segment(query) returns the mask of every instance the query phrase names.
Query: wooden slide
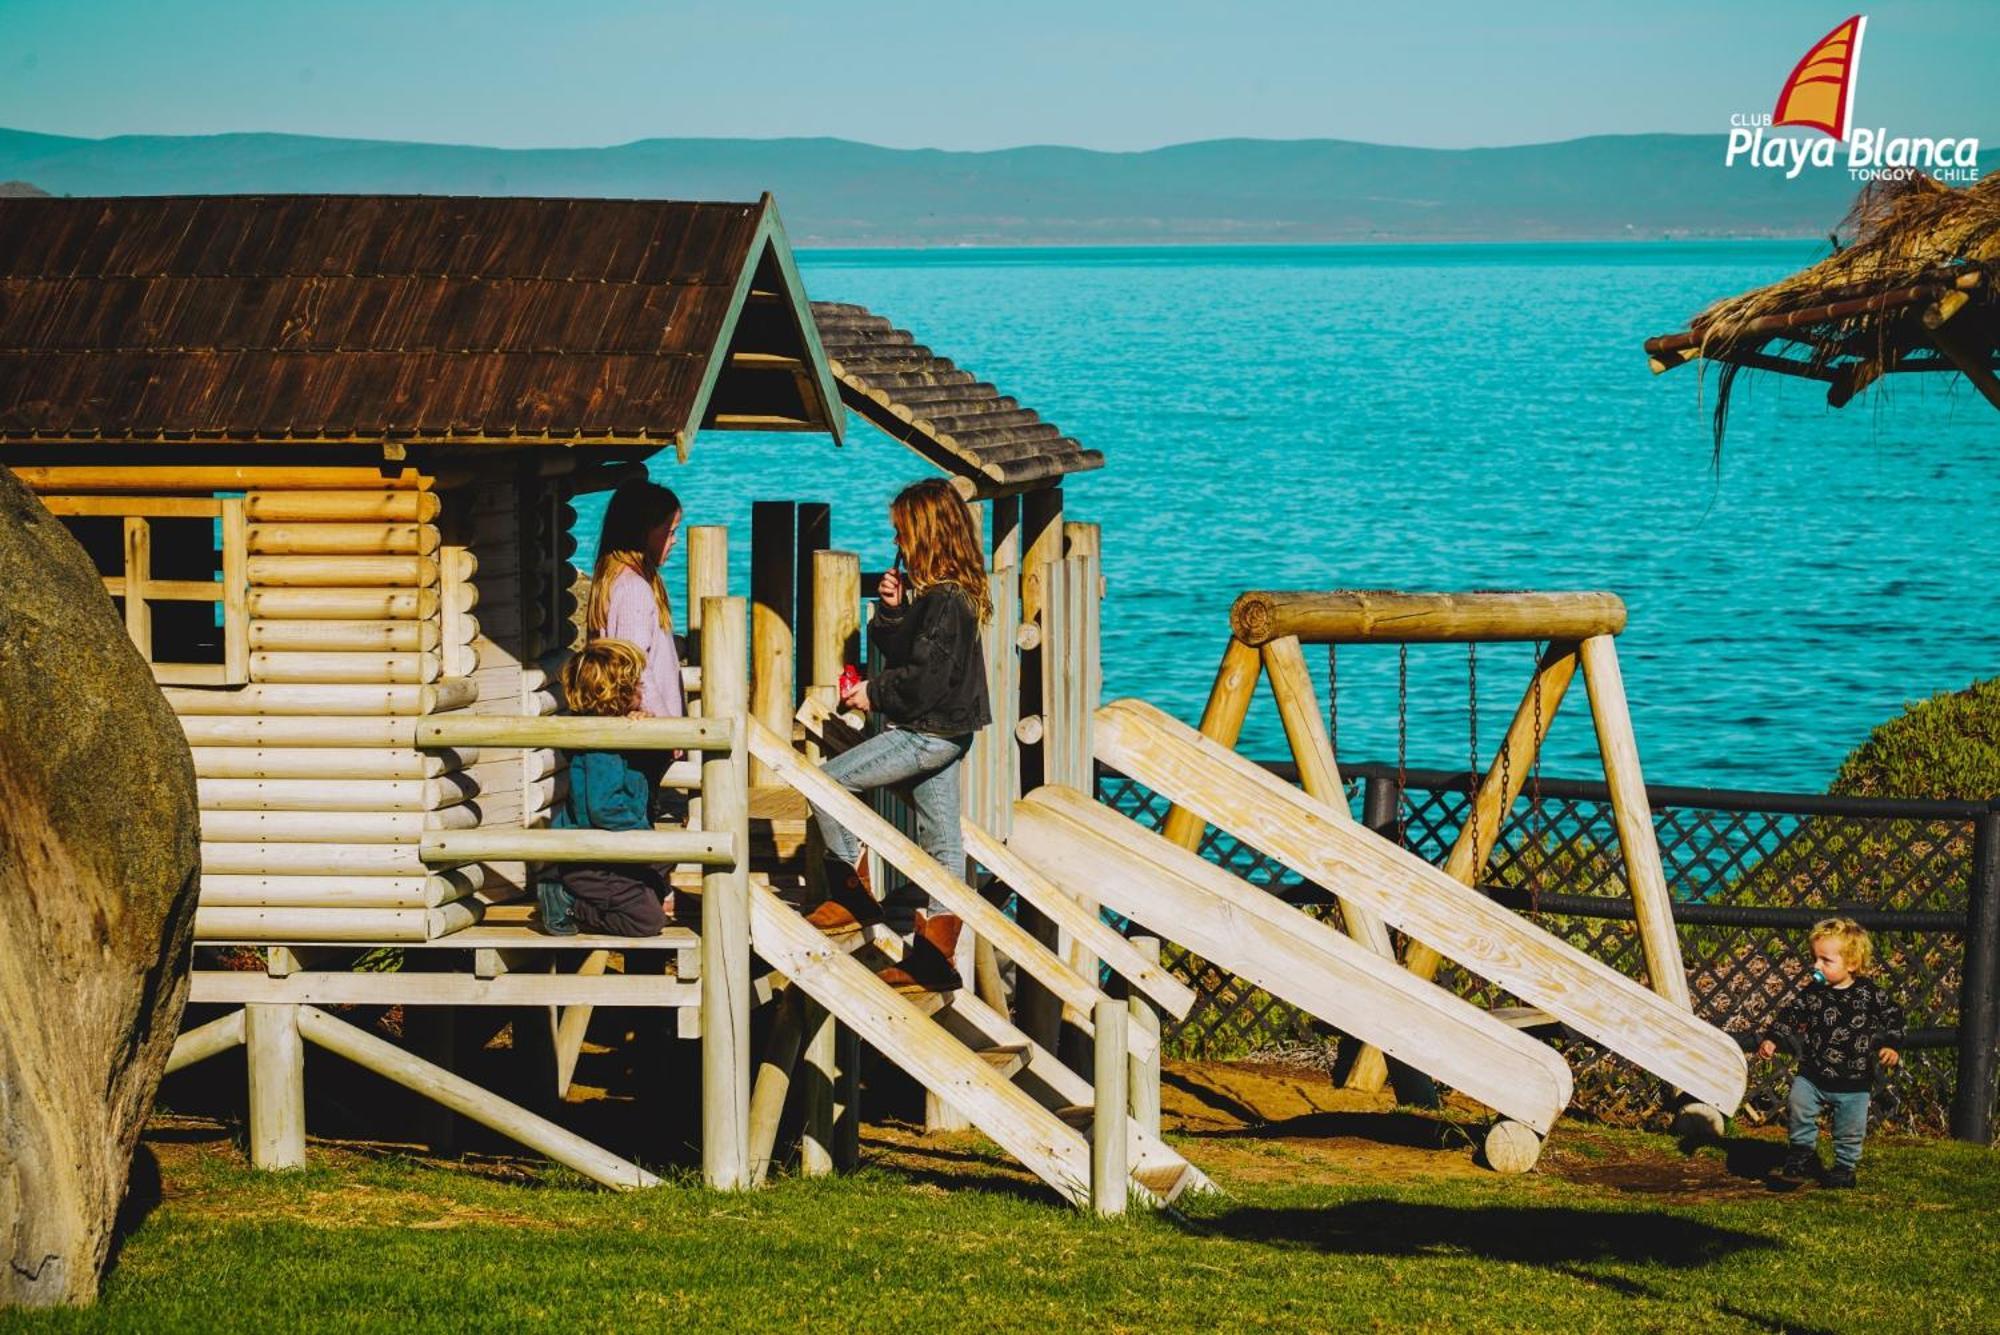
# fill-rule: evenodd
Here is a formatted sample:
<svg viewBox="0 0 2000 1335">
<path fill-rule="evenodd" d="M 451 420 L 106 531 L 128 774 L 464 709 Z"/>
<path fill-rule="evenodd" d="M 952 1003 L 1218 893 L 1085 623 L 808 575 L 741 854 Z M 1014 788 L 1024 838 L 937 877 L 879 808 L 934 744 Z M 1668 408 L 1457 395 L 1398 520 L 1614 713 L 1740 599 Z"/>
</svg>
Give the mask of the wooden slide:
<svg viewBox="0 0 2000 1335">
<path fill-rule="evenodd" d="M 958 1111 L 1066 1198 L 1083 1206 L 1089 1199 L 1090 1145 L 1077 1123 L 1087 1123 L 1093 1087 L 966 991 L 914 998 L 899 994 L 766 887 L 752 883 L 751 934 L 756 953 L 888 1059 Z M 749 750 L 785 782 L 831 812 L 861 841 L 963 917 L 967 923 L 1076 1008 L 1071 1023 L 1088 1016 L 1101 993 L 1029 935 L 769 729 L 750 720 Z M 1214 1189 L 1207 1177 L 1161 1140 L 1127 1118 L 1127 1159 L 1132 1185 L 1148 1199 L 1169 1203 L 1184 1192 Z M 1164 993 L 1172 980 L 1162 973 L 1149 981 Z"/>
<path fill-rule="evenodd" d="M 1102 707 L 1095 717 L 1095 748 L 1100 759 L 1336 895 L 1373 911 L 1405 934 L 1727 1115 L 1739 1106 L 1747 1083 L 1747 1059 L 1732 1038 L 1647 988 L 1548 934 L 1414 855 L 1344 819 L 1324 804 L 1143 701 L 1125 698 Z M 1472 1093 L 1472 1089 L 1437 1068 L 1434 1058 L 1383 1042 L 1382 1047 Z M 1146 920 L 1179 940 L 1180 921 Z M 1103 885 L 1092 885 L 1094 897 L 1111 900 Z M 1020 810 L 1053 805 L 1030 799 Z M 1020 814 L 1016 817 L 1016 846 L 1020 847 Z M 1152 848 L 1127 838 L 1127 847 Z M 1350 1031 L 1376 1042 L 1358 1026 Z M 1362 1009 L 1379 1003 L 1371 994 Z"/>
<path fill-rule="evenodd" d="M 1016 804 L 1009 848 L 1072 894 L 1086 895 L 1302 1009 L 1431 1075 L 1545 1136 L 1571 1097 L 1571 1072 L 1558 1053 L 1466 1002 L 1412 975 L 1340 933 L 1073 789 L 1047 785 Z"/>
</svg>

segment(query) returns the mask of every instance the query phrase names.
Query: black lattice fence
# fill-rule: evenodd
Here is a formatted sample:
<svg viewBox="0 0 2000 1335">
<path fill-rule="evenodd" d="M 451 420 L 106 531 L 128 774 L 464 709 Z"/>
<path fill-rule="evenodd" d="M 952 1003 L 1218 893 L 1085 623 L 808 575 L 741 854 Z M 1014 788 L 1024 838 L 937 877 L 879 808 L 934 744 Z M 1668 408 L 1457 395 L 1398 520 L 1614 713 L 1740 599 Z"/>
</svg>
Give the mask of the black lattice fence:
<svg viewBox="0 0 2000 1335">
<path fill-rule="evenodd" d="M 1949 1124 L 1959 1065 L 1956 1048 L 1971 887 L 1982 855 L 1990 880 L 1996 855 L 1980 846 L 2000 832 L 2000 816 L 1987 804 L 1878 801 L 1662 787 L 1648 790 L 1697 1013 L 1746 1039 L 1803 979 L 1806 931 L 1814 920 L 1836 914 L 1858 918 L 1875 938 L 1878 982 L 1905 1007 L 1911 1030 L 1901 1068 L 1879 1081 L 1876 1106 L 1884 1123 L 1903 1130 L 1939 1132 Z M 1621 972 L 1643 981 L 1646 969 L 1619 858 L 1613 814 L 1603 785 L 1543 779 L 1507 813 L 1482 889 Z M 1169 1035 L 1173 1051 L 1190 1056 L 1222 1056 L 1325 1039 L 1325 1030 L 1297 1010 L 1194 956 L 1168 948 L 1167 956 L 1198 991 L 1197 1006 Z M 1347 772 L 1359 815 L 1433 863 L 1443 862 L 1469 810 L 1470 778 L 1457 772 L 1413 771 L 1362 765 Z M 1578 1106 L 1606 1120 L 1641 1121 L 1660 1113 L 1663 1092 L 1657 1081 L 1585 1039 L 1559 1037 L 1575 1071 Z M 1202 855 L 1318 916 L 1338 917 L 1323 891 L 1210 827 L 1203 833 Z M 1166 816 L 1167 802 L 1119 774 L 1100 775 L 1100 798 L 1156 829 Z M 1753 1062 L 1747 1116 L 1778 1113 L 1788 1074 L 1783 1062 Z M 1438 980 L 1479 1005 L 1518 1004 L 1493 986 L 1446 965 Z"/>
</svg>

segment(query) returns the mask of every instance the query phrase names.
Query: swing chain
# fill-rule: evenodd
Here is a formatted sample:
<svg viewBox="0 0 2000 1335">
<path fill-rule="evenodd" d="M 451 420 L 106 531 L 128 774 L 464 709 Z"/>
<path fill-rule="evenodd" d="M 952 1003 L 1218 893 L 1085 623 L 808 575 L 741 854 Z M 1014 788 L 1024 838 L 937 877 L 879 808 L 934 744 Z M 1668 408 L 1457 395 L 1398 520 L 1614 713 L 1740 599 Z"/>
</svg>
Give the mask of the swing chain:
<svg viewBox="0 0 2000 1335">
<path fill-rule="evenodd" d="M 1330 641 L 1327 646 L 1327 675 L 1329 748 L 1338 766 L 1338 702 L 1336 645 Z"/>
<path fill-rule="evenodd" d="M 1394 823 L 1397 845 L 1406 847 L 1407 785 L 1408 690 L 1408 643 L 1399 643 L 1398 649 L 1397 769 L 1396 809 Z"/>
<path fill-rule="evenodd" d="M 1476 889 L 1483 869 L 1479 808 L 1479 780 L 1481 771 L 1478 733 L 1477 642 L 1467 641 L 1469 749 L 1469 774 L 1468 801 L 1470 809 L 1469 830 L 1471 839 L 1472 869 L 1471 886 Z"/>
<path fill-rule="evenodd" d="M 1543 696 L 1544 658 L 1554 644 L 1537 641 L 1535 645 L 1535 673 L 1532 685 L 1533 723 L 1530 783 L 1530 797 L 1531 831 L 1535 857 L 1528 867 L 1528 887 L 1530 912 L 1538 911 L 1543 861 L 1546 856 L 1546 814 L 1542 806 L 1540 783 L 1541 752 L 1544 733 Z"/>
</svg>

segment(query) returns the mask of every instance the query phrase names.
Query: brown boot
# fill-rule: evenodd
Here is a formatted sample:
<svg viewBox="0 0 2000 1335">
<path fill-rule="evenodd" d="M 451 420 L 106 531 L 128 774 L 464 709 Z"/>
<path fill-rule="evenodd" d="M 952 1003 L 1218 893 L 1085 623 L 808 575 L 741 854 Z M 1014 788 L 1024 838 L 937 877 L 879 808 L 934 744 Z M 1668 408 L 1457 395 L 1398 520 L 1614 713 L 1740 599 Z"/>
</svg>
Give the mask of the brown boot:
<svg viewBox="0 0 2000 1335">
<path fill-rule="evenodd" d="M 880 923 L 883 919 L 881 908 L 870 892 L 864 876 L 838 859 L 828 855 L 823 864 L 825 880 L 830 892 L 828 898 L 807 915 L 807 921 L 826 935 L 837 938 L 855 935 L 869 925 Z"/>
<path fill-rule="evenodd" d="M 953 963 L 953 955 L 962 927 L 962 921 L 954 915 L 944 914 L 928 916 L 920 910 L 915 916 L 915 933 L 900 963 L 879 971 L 878 977 L 900 992 L 913 994 L 950 992 L 961 988 L 962 980 Z"/>
</svg>

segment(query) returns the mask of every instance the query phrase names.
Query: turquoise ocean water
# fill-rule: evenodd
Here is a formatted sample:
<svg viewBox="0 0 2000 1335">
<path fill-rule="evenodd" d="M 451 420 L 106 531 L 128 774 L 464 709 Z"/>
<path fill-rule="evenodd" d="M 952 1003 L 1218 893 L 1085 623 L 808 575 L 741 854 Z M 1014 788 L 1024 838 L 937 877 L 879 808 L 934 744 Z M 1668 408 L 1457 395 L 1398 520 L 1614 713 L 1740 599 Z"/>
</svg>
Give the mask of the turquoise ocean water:
<svg viewBox="0 0 2000 1335">
<path fill-rule="evenodd" d="M 1692 367 L 1654 378 L 1639 346 L 1711 300 L 1788 274 L 1824 253 L 1811 242 L 1654 244 L 801 252 L 800 267 L 812 298 L 864 302 L 1108 456 L 1106 468 L 1069 484 L 1069 513 L 1105 526 L 1105 687 L 1196 719 L 1217 666 L 1233 598 L 1246 587 L 1607 588 L 1631 609 L 1620 651 L 1647 777 L 1658 782 L 1818 791 L 1868 730 L 1912 699 L 2000 673 L 2000 416 L 1956 377 L 1902 376 L 1834 412 L 1815 383 L 1768 376 L 1740 380 L 1719 471 L 1711 467 L 1710 403 Z M 832 500 L 836 541 L 876 568 L 890 555 L 886 499 L 929 465 L 856 420 L 842 449 L 809 435 L 703 433 L 685 466 L 663 455 L 652 470 L 687 501 L 691 521 L 732 525 L 734 580 L 746 581 L 749 504 L 756 499 Z M 1467 662 L 1461 647 L 1417 646 L 1409 654 L 1411 765 L 1467 764 Z M 1393 759 L 1397 747 L 1395 650 L 1348 649 L 1340 663 L 1339 744 L 1343 760 Z M 1488 646 L 1479 656 L 1481 745 L 1490 752 L 1525 683 L 1526 646 Z M 1591 776 L 1597 755 L 1580 688 L 1552 730 L 1546 773 Z M 1262 693 L 1244 747 L 1262 757 L 1285 751 L 1275 713 Z M 577 525 L 585 559 L 595 543 L 596 510 Z"/>
</svg>

